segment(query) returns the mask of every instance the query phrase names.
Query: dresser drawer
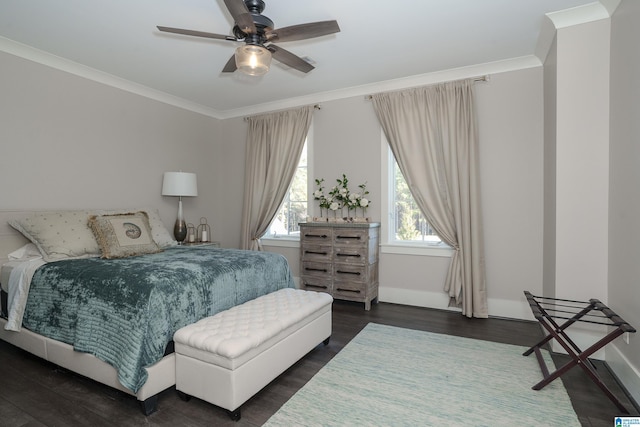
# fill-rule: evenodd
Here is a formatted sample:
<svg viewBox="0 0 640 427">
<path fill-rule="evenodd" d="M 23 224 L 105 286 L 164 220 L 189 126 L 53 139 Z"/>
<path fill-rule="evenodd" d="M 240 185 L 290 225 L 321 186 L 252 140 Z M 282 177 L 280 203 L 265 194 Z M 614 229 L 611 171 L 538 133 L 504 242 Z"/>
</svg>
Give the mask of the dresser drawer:
<svg viewBox="0 0 640 427">
<path fill-rule="evenodd" d="M 323 279 L 311 276 L 302 276 L 300 282 L 300 289 L 306 290 L 331 293 L 332 291 L 332 284 L 330 279 L 328 278 Z"/>
<path fill-rule="evenodd" d="M 304 241 L 301 246 L 301 261 L 322 262 L 331 262 L 333 257 L 333 247 L 329 245 L 313 244 L 308 244 Z"/>
<path fill-rule="evenodd" d="M 334 298 L 355 301 L 359 301 L 363 300 L 366 296 L 366 290 L 367 286 L 366 283 L 335 283 L 333 290 L 333 294 Z"/>
<path fill-rule="evenodd" d="M 333 256 L 333 261 L 337 263 L 355 264 L 360 265 L 367 263 L 366 247 L 342 246 L 335 246 Z"/>
<path fill-rule="evenodd" d="M 326 279 L 331 280 L 332 270 L 332 264 L 330 263 L 315 262 L 309 261 L 303 261 L 301 268 L 301 276 L 317 277 L 322 279 Z"/>
<path fill-rule="evenodd" d="M 341 283 L 362 282 L 367 281 L 368 277 L 368 266 L 364 265 L 360 265 L 339 263 L 335 263 L 333 266 L 333 271 L 334 283 Z"/>
<path fill-rule="evenodd" d="M 342 229 L 336 228 L 338 229 L 334 230 L 333 241 L 335 245 L 346 246 L 365 246 L 368 244 L 369 236 L 368 230 L 364 229 L 350 229 L 346 228 Z"/>
<path fill-rule="evenodd" d="M 301 227 L 301 241 L 311 244 L 323 244 L 332 245 L 333 229 L 326 227 Z"/>
</svg>

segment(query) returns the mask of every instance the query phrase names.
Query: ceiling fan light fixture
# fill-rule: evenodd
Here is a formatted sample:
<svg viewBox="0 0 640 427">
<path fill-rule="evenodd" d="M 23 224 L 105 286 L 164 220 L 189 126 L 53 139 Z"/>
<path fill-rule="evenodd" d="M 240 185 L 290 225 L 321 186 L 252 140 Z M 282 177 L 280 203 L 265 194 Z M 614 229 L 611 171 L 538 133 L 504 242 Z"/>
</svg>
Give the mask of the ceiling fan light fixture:
<svg viewBox="0 0 640 427">
<path fill-rule="evenodd" d="M 272 55 L 270 51 L 262 46 L 254 45 L 243 45 L 245 46 L 238 47 L 235 52 L 235 61 L 238 70 L 246 74 L 253 76 L 260 76 L 265 74 L 269 71 Z"/>
</svg>

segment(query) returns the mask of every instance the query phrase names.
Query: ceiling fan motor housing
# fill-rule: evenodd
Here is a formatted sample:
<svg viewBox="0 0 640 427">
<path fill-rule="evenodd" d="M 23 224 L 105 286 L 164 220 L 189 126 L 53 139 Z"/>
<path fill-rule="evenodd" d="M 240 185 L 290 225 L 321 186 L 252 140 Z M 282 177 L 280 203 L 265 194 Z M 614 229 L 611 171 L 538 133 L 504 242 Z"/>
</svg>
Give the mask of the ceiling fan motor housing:
<svg viewBox="0 0 640 427">
<path fill-rule="evenodd" d="M 261 14 L 265 7 L 264 1 L 260 0 L 244 0 L 244 2 L 251 15 L 256 28 L 256 34 L 248 34 L 241 30 L 238 25 L 234 25 L 232 30 L 235 37 L 240 40 L 244 39 L 247 44 L 262 45 L 268 41 L 264 31 L 273 30 L 274 24 L 271 19 Z"/>
<path fill-rule="evenodd" d="M 265 5 L 264 1 L 260 0 L 244 0 L 245 5 L 246 5 L 248 10 L 252 13 L 261 14 L 263 10 L 264 12 L 265 6 Z"/>
</svg>

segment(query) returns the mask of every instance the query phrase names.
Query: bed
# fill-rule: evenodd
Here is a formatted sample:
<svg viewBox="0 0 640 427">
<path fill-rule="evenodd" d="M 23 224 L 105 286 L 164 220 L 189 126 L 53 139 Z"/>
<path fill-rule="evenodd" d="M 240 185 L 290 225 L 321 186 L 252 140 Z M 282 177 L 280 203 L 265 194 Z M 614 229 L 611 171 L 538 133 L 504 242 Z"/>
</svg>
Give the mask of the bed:
<svg viewBox="0 0 640 427">
<path fill-rule="evenodd" d="M 24 314 L 17 329 L 9 313 L 6 279 L 22 260 L 6 262 L 8 254 L 30 242 L 23 235 L 7 224 L 7 220 L 34 215 L 30 212 L 0 211 L 0 254 L 3 312 L 0 322 L 0 338 L 27 351 L 67 369 L 133 395 L 140 401 L 143 413 L 150 414 L 156 410 L 158 393 L 175 385 L 175 357 L 172 350 L 172 334 L 182 326 L 281 288 L 294 286 L 286 260 L 278 254 L 214 248 L 164 246 L 161 251 L 104 259 L 92 254 L 65 256 L 44 260 L 34 267 L 33 277 L 25 299 Z M 152 241 L 165 239 L 154 229 Z M 159 228 L 156 212 L 151 215 Z M 95 215 L 91 212 L 80 212 L 80 217 L 86 214 Z"/>
</svg>

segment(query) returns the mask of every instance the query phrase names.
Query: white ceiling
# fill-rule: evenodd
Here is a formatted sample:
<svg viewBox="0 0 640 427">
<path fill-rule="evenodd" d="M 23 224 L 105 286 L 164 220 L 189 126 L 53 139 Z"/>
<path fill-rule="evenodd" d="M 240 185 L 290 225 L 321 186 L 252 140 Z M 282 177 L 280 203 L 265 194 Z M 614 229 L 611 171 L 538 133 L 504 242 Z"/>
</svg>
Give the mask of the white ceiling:
<svg viewBox="0 0 640 427">
<path fill-rule="evenodd" d="M 155 27 L 161 25 L 230 35 L 233 21 L 222 0 L 2 0 L 0 5 L 0 46 L 1 50 L 38 60 L 81 74 L 99 76 L 97 80 L 127 81 L 142 91 L 147 90 L 158 95 L 169 94 L 174 100 L 223 115 L 261 105 L 272 105 L 293 99 L 312 99 L 345 90 L 404 78 L 534 55 L 546 13 L 592 4 L 593 0 L 323 0 L 310 1 L 290 0 L 265 0 L 266 8 L 263 14 L 273 20 L 276 27 L 333 19 L 338 21 L 342 32 L 305 41 L 282 43 L 282 47 L 300 56 L 312 58 L 317 68 L 306 74 L 274 64 L 267 75 L 258 78 L 242 75 L 238 72 L 222 75 L 221 70 L 238 43 L 161 33 Z"/>
</svg>

